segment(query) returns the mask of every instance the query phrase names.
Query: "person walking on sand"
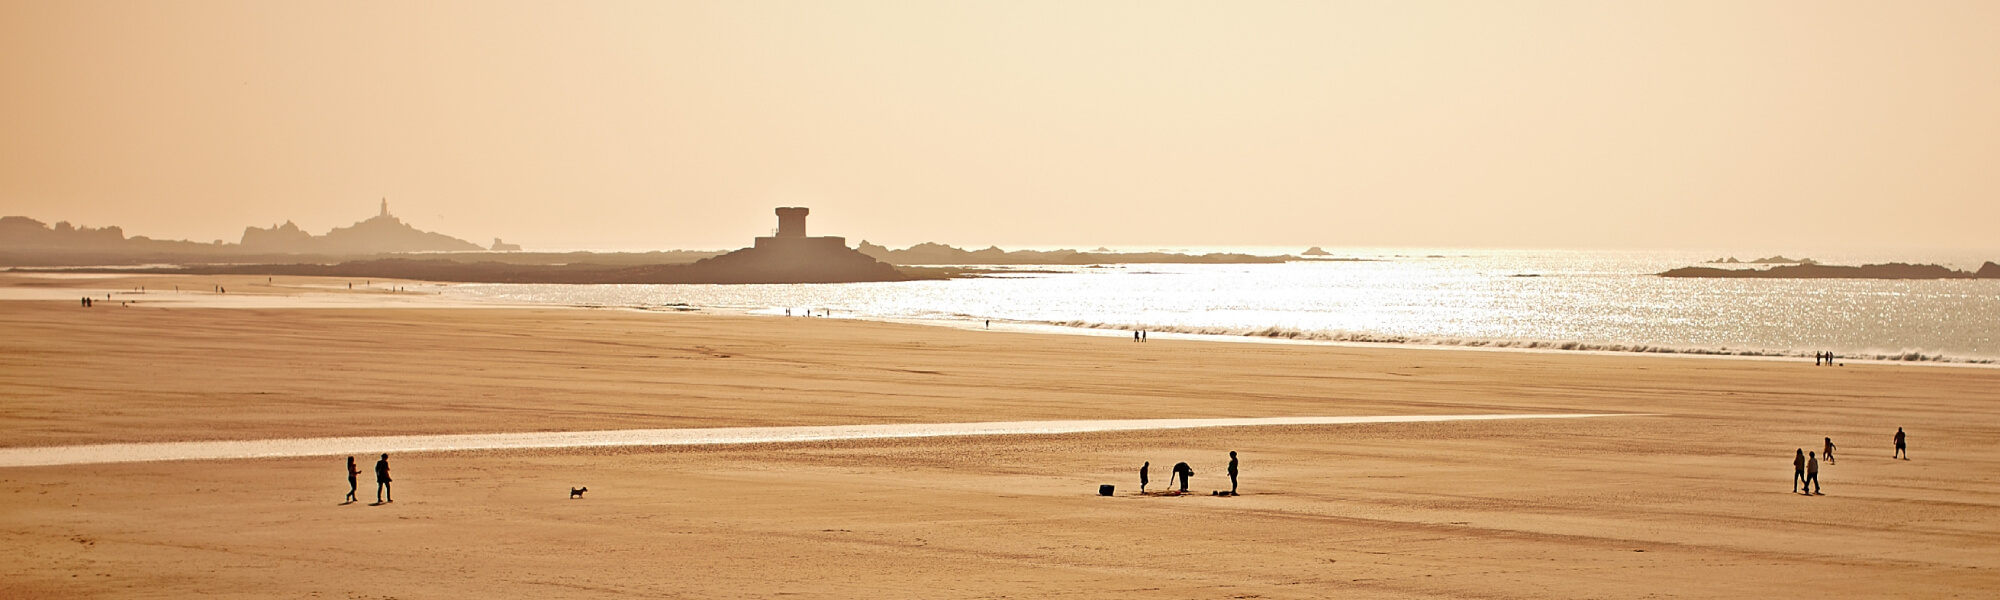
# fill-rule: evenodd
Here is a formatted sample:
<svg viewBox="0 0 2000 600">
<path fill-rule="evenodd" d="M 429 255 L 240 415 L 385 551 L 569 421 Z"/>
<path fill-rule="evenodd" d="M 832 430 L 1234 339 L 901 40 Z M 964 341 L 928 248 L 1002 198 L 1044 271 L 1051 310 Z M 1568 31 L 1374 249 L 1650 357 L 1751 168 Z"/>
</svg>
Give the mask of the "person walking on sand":
<svg viewBox="0 0 2000 600">
<path fill-rule="evenodd" d="M 1142 494 L 1146 494 L 1146 488 L 1149 483 L 1149 472 L 1150 462 L 1148 461 L 1143 464 L 1139 471 L 1139 478 Z"/>
<path fill-rule="evenodd" d="M 1835 464 L 1835 460 L 1833 452 L 1836 447 L 1831 441 L 1830 437 L 1825 437 L 1824 446 L 1822 454 L 1829 465 Z"/>
<path fill-rule="evenodd" d="M 1906 434 L 1900 426 L 1894 437 L 1895 452 L 1892 455 L 1892 459 L 1899 457 L 1904 460 L 1909 460 L 1907 456 L 1906 441 Z"/>
<path fill-rule="evenodd" d="M 1811 489 L 1806 491 L 1807 495 L 1824 495 L 1819 490 L 1818 476 L 1819 466 L 1818 460 L 1814 453 L 1808 452 L 1808 459 L 1805 478 L 1806 476 L 1807 485 L 1801 487 L 1808 487 Z"/>
<path fill-rule="evenodd" d="M 1798 493 L 1800 484 L 1804 482 L 1805 476 L 1806 457 L 1802 448 L 1800 448 L 1795 456 L 1794 463 L 1795 470 L 1794 483 L 1794 493 Z"/>
<path fill-rule="evenodd" d="M 350 489 L 345 498 L 345 503 L 353 503 L 357 501 L 356 495 L 358 488 L 358 478 L 359 472 L 354 456 L 349 456 L 346 461 L 347 477 L 350 485 Z"/>
<path fill-rule="evenodd" d="M 1186 462 L 1180 462 L 1173 466 L 1173 475 L 1180 478 L 1179 491 L 1184 494 L 1188 492 L 1191 476 L 1194 474 L 1191 468 Z M 1170 476 L 1170 487 L 1172 484 L 1172 479 Z"/>
<path fill-rule="evenodd" d="M 1230 460 L 1227 469 L 1227 473 L 1231 481 L 1231 486 L 1230 495 L 1237 495 L 1238 465 L 1237 453 L 1234 451 L 1230 451 Z"/>
<path fill-rule="evenodd" d="M 374 467 L 376 477 L 378 484 L 378 504 L 393 502 L 393 495 L 391 487 L 390 467 L 388 461 L 388 455 L 384 453 Z"/>
</svg>

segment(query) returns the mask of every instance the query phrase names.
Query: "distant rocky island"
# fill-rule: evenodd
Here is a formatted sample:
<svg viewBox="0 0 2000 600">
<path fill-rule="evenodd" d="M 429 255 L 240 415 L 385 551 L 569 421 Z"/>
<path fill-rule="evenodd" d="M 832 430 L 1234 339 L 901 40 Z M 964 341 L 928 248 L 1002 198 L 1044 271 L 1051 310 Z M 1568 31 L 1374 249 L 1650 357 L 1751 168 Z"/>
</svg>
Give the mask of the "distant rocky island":
<svg viewBox="0 0 2000 600">
<path fill-rule="evenodd" d="M 1081 265 L 1104 264 L 1246 264 L 1281 263 L 1299 259 L 1293 256 L 1264 256 L 1230 253 L 1214 253 L 1198 255 L 1159 252 L 1125 253 L 1067 250 L 1040 251 L 1026 250 L 1007 251 L 996 247 L 970 251 L 935 243 L 921 243 L 902 250 L 894 250 L 864 241 L 856 249 L 861 253 L 895 265 Z"/>
<path fill-rule="evenodd" d="M 1692 278 L 1785 278 L 1808 279 L 2000 279 L 2000 265 L 1988 260 L 1976 271 L 1954 270 L 1940 265 L 1893 263 L 1852 266 L 1825 265 L 1814 263 L 1805 263 L 1771 267 L 1766 269 L 1728 269 L 1708 267 L 1687 267 L 1669 270 L 1658 274 L 1663 277 Z"/>
<path fill-rule="evenodd" d="M 1817 264 L 1819 263 L 1811 258 L 1791 259 L 1778 255 L 1747 261 L 1742 261 L 1734 257 L 1718 258 L 1707 262 L 1711 264 Z"/>
</svg>

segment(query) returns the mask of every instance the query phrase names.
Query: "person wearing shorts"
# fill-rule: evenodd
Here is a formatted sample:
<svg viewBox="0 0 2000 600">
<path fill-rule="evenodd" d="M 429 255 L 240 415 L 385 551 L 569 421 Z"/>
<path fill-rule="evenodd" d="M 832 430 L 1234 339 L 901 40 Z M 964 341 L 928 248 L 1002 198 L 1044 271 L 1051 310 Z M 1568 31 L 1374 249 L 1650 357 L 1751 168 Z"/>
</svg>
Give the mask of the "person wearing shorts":
<svg viewBox="0 0 2000 600">
<path fill-rule="evenodd" d="M 357 501 L 356 495 L 358 487 L 358 479 L 359 471 L 353 456 L 347 457 L 346 466 L 348 473 L 347 477 L 350 485 L 350 489 L 345 498 L 345 502 L 352 503 Z"/>
</svg>

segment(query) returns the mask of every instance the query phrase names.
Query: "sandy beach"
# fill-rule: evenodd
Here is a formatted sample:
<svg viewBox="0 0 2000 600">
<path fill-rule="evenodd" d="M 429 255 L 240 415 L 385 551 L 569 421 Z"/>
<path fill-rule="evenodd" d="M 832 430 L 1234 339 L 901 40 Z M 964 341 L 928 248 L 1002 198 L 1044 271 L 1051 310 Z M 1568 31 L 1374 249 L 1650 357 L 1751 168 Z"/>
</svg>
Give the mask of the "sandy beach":
<svg viewBox="0 0 2000 600">
<path fill-rule="evenodd" d="M 1634 414 L 1622 417 L 1268 426 L 698 446 L 565 448 L 395 453 L 396 502 L 373 507 L 372 454 L 359 452 L 362 503 L 347 504 L 342 455 L 0 468 L 0 598 L 296 597 L 301 598 L 863 598 L 1136 597 L 1159 598 L 1841 598 L 1990 596 L 2000 579 L 2000 369 L 1653 356 L 1259 344 L 996 332 L 836 319 L 461 305 L 418 293 L 344 289 L 340 280 L 186 277 L 58 278 L 0 275 L 0 448 L 342 437 L 1075 420 L 1506 414 Z M 1818 450 L 1825 436 L 1840 446 L 1837 464 L 1821 464 L 1823 497 L 1789 493 L 1793 449 Z M 1191 496 L 1139 495 L 1136 470 L 1149 460 L 1157 492 L 1175 461 L 1193 465 Z M 1208 496 L 1230 486 L 1223 470 L 1233 449 L 1242 455 L 1241 497 Z M 74 298 L 141 286 L 150 290 L 82 309 Z M 177 285 L 230 293 L 175 302 L 158 291 Z M 1889 459 L 1896 427 L 1910 432 L 1912 461 Z"/>
</svg>

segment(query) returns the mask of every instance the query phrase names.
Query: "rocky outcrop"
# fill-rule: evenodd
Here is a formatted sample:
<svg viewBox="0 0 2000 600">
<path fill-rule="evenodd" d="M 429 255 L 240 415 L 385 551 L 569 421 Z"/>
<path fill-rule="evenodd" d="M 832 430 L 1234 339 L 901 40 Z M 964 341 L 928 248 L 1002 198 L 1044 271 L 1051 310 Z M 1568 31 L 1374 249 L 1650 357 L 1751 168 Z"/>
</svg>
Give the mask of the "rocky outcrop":
<svg viewBox="0 0 2000 600">
<path fill-rule="evenodd" d="M 898 265 L 1080 265 L 1103 264 L 1220 264 L 1281 263 L 1296 259 L 1291 256 L 1262 256 L 1228 253 L 1196 255 L 1156 252 L 1140 253 L 1082 252 L 1074 250 L 1035 251 L 1029 250 L 1006 251 L 997 247 L 969 251 L 946 245 L 925 242 L 900 251 L 862 241 L 858 251 L 880 260 Z"/>
<path fill-rule="evenodd" d="M 389 253 L 477 251 L 484 250 L 476 244 L 443 234 L 418 230 L 389 213 L 385 202 L 381 212 L 376 216 L 347 227 L 333 229 L 323 236 L 313 236 L 289 221 L 267 229 L 254 227 L 246 228 L 240 246 L 245 252 L 340 254 L 374 254 Z"/>
<path fill-rule="evenodd" d="M 1990 261 L 1986 261 L 1976 273 L 1979 278 L 1988 279 L 2000 279 L 2000 264 Z"/>
<path fill-rule="evenodd" d="M 1957 271 L 1940 265 L 1928 264 L 1924 265 L 1893 263 L 1853 266 L 1806 264 L 1773 267 L 1768 269 L 1726 269 L 1706 267 L 1686 267 L 1659 273 L 1662 277 L 1721 278 L 1784 278 L 1807 279 L 1943 279 L 2000 278 L 2000 268 L 1989 262 L 1978 272 Z"/>
</svg>

